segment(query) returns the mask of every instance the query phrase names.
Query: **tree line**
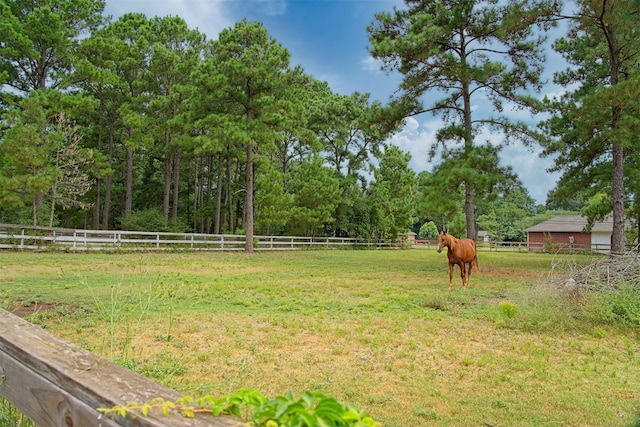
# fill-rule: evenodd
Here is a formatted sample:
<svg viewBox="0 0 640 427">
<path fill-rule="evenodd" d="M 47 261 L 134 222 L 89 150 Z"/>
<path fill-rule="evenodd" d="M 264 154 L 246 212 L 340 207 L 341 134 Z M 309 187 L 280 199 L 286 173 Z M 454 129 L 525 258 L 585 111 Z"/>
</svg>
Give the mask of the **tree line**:
<svg viewBox="0 0 640 427">
<path fill-rule="evenodd" d="M 104 16 L 104 0 L 0 0 L 0 217 L 1 221 L 103 229 L 142 229 L 246 233 L 246 251 L 253 251 L 253 233 L 348 236 L 363 239 L 392 239 L 401 231 L 432 221 L 475 238 L 479 226 L 519 239 L 507 210 L 518 209 L 528 217 L 540 212 L 510 166 L 500 165 L 500 146 L 477 141 L 482 128 L 504 134 L 504 145 L 517 141 L 528 145 L 541 144 L 563 176 L 547 203 L 547 208 L 572 209 L 587 207 L 592 217 L 614 210 L 614 226 L 626 209 L 633 209 L 637 185 L 628 167 L 635 160 L 622 149 L 637 146 L 638 76 L 638 1 L 583 0 L 570 3 L 579 11 L 569 16 L 557 1 L 510 1 L 503 4 L 485 0 L 405 1 L 407 7 L 377 14 L 368 29 L 371 55 L 381 60 L 384 69 L 403 74 L 398 96 L 385 105 L 360 92 L 342 95 L 290 63 L 290 54 L 259 22 L 240 21 L 211 40 L 176 16 L 152 17 L 130 12 L 114 20 Z M 408 167 L 410 156 L 388 142 L 407 117 L 428 112 L 444 119 L 431 155 L 443 158 L 431 171 L 417 175 Z M 569 88 L 563 97 L 541 100 L 531 94 L 542 87 L 544 31 L 568 19 L 570 31 L 553 45 L 573 66 L 554 78 Z M 537 128 L 506 118 L 505 106 L 547 113 L 550 118 Z M 491 100 L 494 116 L 474 113 L 472 104 L 479 96 Z"/>
</svg>

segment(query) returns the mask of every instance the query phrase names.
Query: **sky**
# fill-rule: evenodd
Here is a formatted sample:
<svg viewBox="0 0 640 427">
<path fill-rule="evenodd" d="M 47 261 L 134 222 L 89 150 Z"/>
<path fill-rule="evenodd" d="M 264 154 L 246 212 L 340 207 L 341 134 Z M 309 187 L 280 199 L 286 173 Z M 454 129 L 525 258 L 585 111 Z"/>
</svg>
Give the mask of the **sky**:
<svg viewBox="0 0 640 427">
<path fill-rule="evenodd" d="M 389 75 L 380 70 L 379 63 L 370 56 L 367 26 L 375 21 L 375 12 L 392 12 L 394 6 L 403 7 L 403 0 L 106 0 L 105 14 L 116 19 L 124 13 L 139 12 L 150 18 L 157 16 L 179 16 L 187 22 L 188 26 L 205 34 L 208 39 L 216 39 L 221 30 L 232 27 L 243 18 L 251 22 L 261 22 L 275 40 L 291 53 L 291 66 L 301 66 L 307 74 L 318 80 L 327 82 L 333 92 L 348 95 L 358 92 L 371 94 L 371 99 L 386 103 L 397 88 L 400 81 L 400 75 Z M 537 204 L 545 204 L 547 192 L 554 188 L 559 175 L 546 170 L 553 165 L 552 159 L 539 157 L 539 149 L 524 148 L 520 143 L 502 148 L 501 161 L 504 166 L 511 166 Z M 441 118 L 426 114 L 408 118 L 403 129 L 388 140 L 411 155 L 410 166 L 416 173 L 433 170 L 434 164 L 429 161 L 428 151 L 435 140 L 436 131 L 443 125 Z M 516 119 L 534 123 L 534 119 L 521 111 L 504 111 Z M 501 135 L 487 133 L 481 135 L 482 141 L 501 142 Z M 556 69 L 561 59 L 549 49 L 548 55 L 549 63 Z M 472 109 L 479 112 L 490 107 L 479 99 Z M 556 93 L 560 90 L 549 83 L 539 96 L 549 93 Z M 551 71 L 547 71 L 547 79 L 551 78 Z"/>
</svg>

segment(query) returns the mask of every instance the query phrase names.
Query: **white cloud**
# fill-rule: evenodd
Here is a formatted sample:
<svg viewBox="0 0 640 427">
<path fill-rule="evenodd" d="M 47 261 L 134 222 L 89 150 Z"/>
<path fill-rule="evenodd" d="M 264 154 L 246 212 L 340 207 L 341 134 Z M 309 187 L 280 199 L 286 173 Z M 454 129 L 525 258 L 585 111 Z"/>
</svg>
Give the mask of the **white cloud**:
<svg viewBox="0 0 640 427">
<path fill-rule="evenodd" d="M 398 146 L 402 151 L 407 152 L 411 155 L 409 166 L 417 173 L 427 170 L 432 171 L 432 166 L 429 160 L 429 151 L 434 142 L 436 141 L 435 134 L 441 123 L 438 119 L 422 124 L 412 116 L 405 120 L 406 124 L 401 131 L 395 134 L 390 138 L 389 142 L 394 145 Z"/>
<path fill-rule="evenodd" d="M 372 56 L 368 56 L 368 57 L 362 60 L 361 62 L 362 68 L 364 71 L 373 72 L 381 72 L 381 68 L 382 62 Z"/>
<path fill-rule="evenodd" d="M 540 158 L 540 149 L 535 149 L 531 150 L 521 145 L 510 145 L 502 149 L 501 154 L 502 163 L 511 166 L 520 179 L 532 198 L 534 198 L 538 204 L 544 204 L 546 201 L 547 193 L 554 188 L 559 178 L 559 173 L 551 173 L 546 170 L 553 165 L 553 160 L 549 158 Z"/>
<path fill-rule="evenodd" d="M 284 15 L 287 10 L 287 0 L 256 0 L 256 7 L 259 8 L 262 13 L 268 16 L 275 16 Z"/>
<path fill-rule="evenodd" d="M 170 16 L 179 16 L 185 20 L 190 28 L 206 34 L 209 39 L 216 39 L 220 31 L 234 25 L 235 21 L 226 11 L 226 7 L 229 3 L 222 0 L 165 0 L 161 1 L 139 0 L 113 1 L 106 1 L 105 14 L 113 15 L 114 20 L 123 14 L 131 12 L 144 13 L 148 18 Z"/>
</svg>

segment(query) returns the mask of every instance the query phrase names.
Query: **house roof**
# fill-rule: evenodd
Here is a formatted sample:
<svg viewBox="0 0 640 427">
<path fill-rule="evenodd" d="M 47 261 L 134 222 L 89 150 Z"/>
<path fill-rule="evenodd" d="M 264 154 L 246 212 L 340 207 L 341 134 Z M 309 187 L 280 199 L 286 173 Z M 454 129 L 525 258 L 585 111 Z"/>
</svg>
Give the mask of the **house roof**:
<svg viewBox="0 0 640 427">
<path fill-rule="evenodd" d="M 587 219 L 580 215 L 564 215 L 562 216 L 557 216 L 548 220 L 535 225 L 526 229 L 525 232 L 574 232 L 579 233 L 586 232 L 585 228 L 587 224 Z M 613 222 L 610 216 L 603 221 L 594 223 L 591 232 L 608 232 L 610 233 L 613 227 Z"/>
</svg>

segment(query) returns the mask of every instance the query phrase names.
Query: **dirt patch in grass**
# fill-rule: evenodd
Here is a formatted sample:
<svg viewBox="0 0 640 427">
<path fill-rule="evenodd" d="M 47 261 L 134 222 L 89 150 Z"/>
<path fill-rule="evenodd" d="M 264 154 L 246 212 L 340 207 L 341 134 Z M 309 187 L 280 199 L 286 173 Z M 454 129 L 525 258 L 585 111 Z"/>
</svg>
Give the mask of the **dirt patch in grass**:
<svg viewBox="0 0 640 427">
<path fill-rule="evenodd" d="M 11 310 L 12 313 L 22 318 L 27 317 L 31 315 L 38 314 L 56 312 L 64 312 L 70 315 L 76 312 L 77 306 L 69 304 L 57 303 L 36 302 L 32 302 L 21 306 L 15 309 Z"/>
</svg>

